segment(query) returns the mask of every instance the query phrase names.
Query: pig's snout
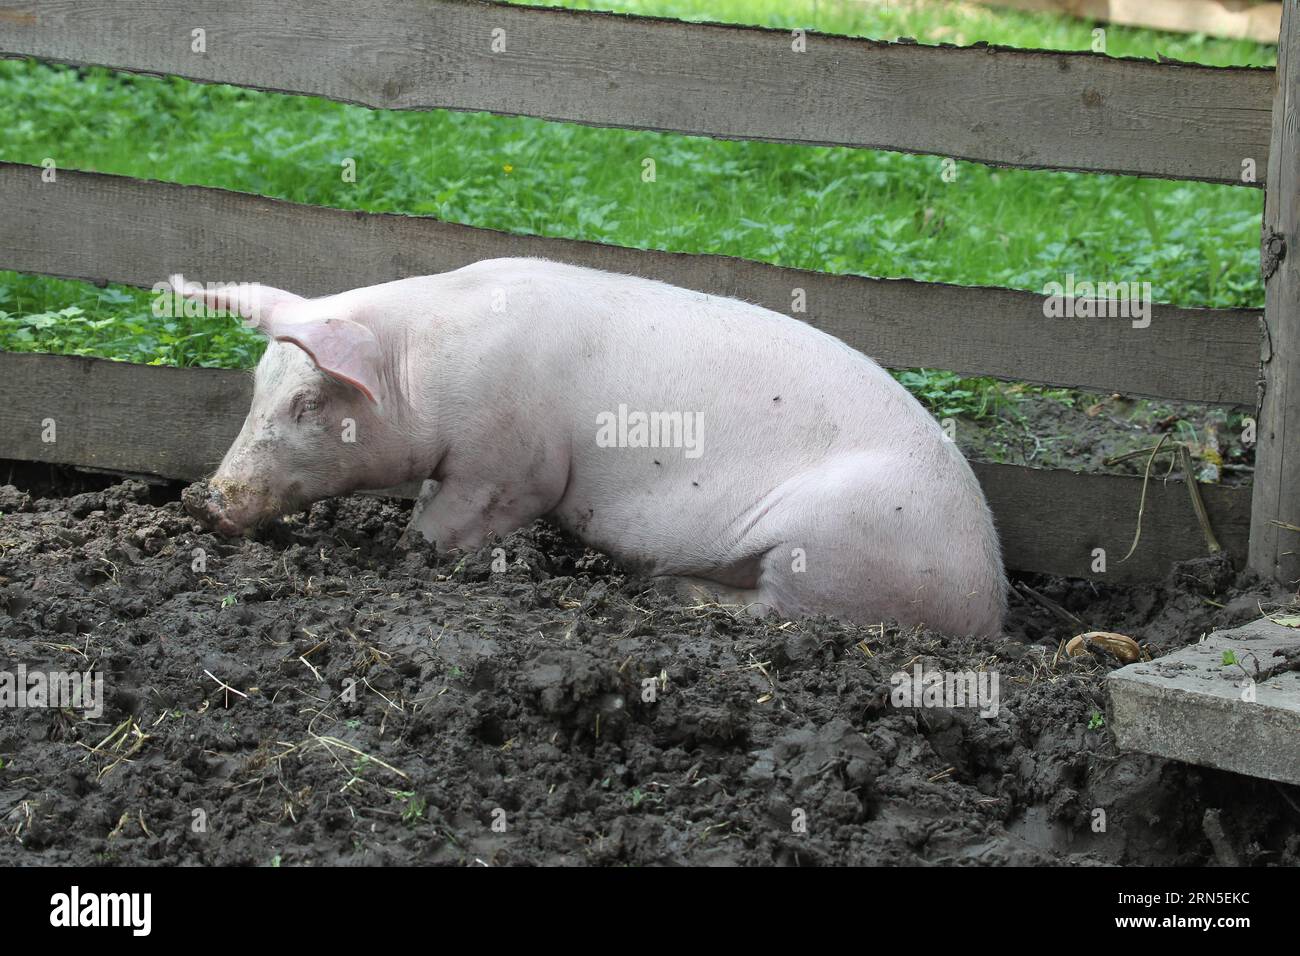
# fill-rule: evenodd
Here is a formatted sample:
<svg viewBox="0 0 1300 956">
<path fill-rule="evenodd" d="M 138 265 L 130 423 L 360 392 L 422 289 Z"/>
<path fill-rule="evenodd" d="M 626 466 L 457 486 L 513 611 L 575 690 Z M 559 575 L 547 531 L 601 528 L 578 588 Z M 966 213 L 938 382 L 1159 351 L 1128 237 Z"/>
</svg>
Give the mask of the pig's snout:
<svg viewBox="0 0 1300 956">
<path fill-rule="evenodd" d="M 243 529 L 229 518 L 227 502 L 220 489 L 207 482 L 198 482 L 187 487 L 182 493 L 182 502 L 187 512 L 206 527 L 220 534 L 233 537 L 241 534 Z"/>
</svg>

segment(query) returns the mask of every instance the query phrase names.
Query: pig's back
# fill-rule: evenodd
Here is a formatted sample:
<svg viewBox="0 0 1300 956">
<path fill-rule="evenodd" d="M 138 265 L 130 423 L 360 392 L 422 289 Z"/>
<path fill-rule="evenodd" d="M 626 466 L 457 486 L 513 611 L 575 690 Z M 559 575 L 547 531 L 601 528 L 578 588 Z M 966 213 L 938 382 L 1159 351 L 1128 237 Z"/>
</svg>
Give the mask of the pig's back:
<svg viewBox="0 0 1300 956">
<path fill-rule="evenodd" d="M 478 295 L 490 301 L 477 325 L 500 332 L 482 337 L 485 363 L 500 369 L 491 352 L 513 355 L 565 396 L 578 432 L 594 431 L 596 415 L 626 406 L 631 410 L 703 413 L 706 443 L 742 443 L 752 458 L 811 460 L 841 450 L 890 449 L 908 435 L 934 442 L 942 437 L 937 423 L 881 366 L 836 338 L 799 320 L 738 300 L 678 288 L 659 282 L 538 260 L 515 260 L 481 262 L 451 275 L 473 275 L 479 282 Z M 493 295 L 507 304 L 498 313 L 491 308 Z"/>
</svg>

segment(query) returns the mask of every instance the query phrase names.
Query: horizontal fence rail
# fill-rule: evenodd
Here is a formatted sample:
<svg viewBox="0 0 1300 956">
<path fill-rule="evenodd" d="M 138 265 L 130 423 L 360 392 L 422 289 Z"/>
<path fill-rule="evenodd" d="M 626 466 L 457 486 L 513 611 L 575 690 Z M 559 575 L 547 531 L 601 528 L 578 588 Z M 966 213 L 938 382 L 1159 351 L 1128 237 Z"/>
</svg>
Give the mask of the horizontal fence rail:
<svg viewBox="0 0 1300 956">
<path fill-rule="evenodd" d="M 1243 162 L 1254 161 L 1254 187 L 1265 183 L 1274 72 L 1266 69 L 1225 68 L 996 47 L 938 47 L 809 34 L 800 53 L 792 32 L 458 0 L 278 0 L 271 2 L 196 0 L 0 0 L 0 56 L 21 56 L 318 96 L 377 108 L 478 110 L 594 125 L 658 130 L 715 137 L 888 149 L 1028 168 L 1052 168 L 1243 184 Z M 203 50 L 196 53 L 194 30 L 201 29 Z"/>
<path fill-rule="evenodd" d="M 252 376 L 243 371 L 155 367 L 77 357 L 0 352 L 0 458 L 59 463 L 193 480 L 211 473 L 237 434 L 251 398 Z M 1127 562 L 1119 563 L 1132 541 L 1141 495 L 1141 479 L 973 462 L 996 518 L 1009 567 L 1087 578 L 1109 583 L 1129 583 L 1160 578 L 1174 562 L 1206 553 L 1204 539 L 1182 482 L 1152 481 L 1147 492 L 1139 548 Z M 1250 489 L 1209 486 L 1201 489 L 1213 528 L 1223 547 L 1239 559 L 1246 552 L 1250 509 Z M 1093 573 L 1094 548 L 1106 549 L 1107 572 Z M 56 442 L 45 441 L 49 419 L 55 421 Z"/>
<path fill-rule="evenodd" d="M 39 167 L 0 163 L 0 269 L 150 287 L 175 271 L 200 281 L 259 281 L 312 297 L 413 275 L 445 272 L 485 258 L 535 256 L 661 280 L 705 292 L 736 297 L 790 314 L 796 290 L 802 288 L 806 311 L 794 315 L 838 337 L 887 366 L 940 368 L 966 374 L 1214 404 L 1255 404 L 1260 351 L 1259 311 L 1153 307 L 1149 328 L 1137 328 L 1126 318 L 1045 318 L 1042 295 L 1010 290 L 832 275 L 719 256 L 656 252 L 563 239 L 516 235 L 419 217 L 347 211 L 292 203 L 218 189 L 151 182 L 101 174 L 59 171 L 56 183 L 44 182 Z"/>
</svg>

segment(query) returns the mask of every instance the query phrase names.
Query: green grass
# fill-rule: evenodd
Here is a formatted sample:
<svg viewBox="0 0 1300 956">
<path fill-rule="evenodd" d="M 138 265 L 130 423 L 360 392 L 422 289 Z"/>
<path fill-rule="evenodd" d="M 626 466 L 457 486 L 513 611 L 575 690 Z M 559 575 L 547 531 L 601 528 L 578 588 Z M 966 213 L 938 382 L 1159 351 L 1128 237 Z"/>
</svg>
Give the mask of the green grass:
<svg viewBox="0 0 1300 956">
<path fill-rule="evenodd" d="M 741 142 L 569 125 L 481 114 L 383 112 L 307 98 L 15 60 L 0 63 L 0 160 L 37 164 L 50 157 L 59 166 L 227 188 L 338 208 L 417 214 L 521 233 L 569 237 L 636 247 L 733 255 L 801 268 L 1036 290 L 1069 271 L 1081 278 L 1151 281 L 1157 301 L 1206 306 L 1259 306 L 1258 241 L 1263 191 L 1109 176 L 996 169 L 960 162 L 955 182 L 943 181 L 940 158 L 856 150 Z M 254 334 L 228 321 L 153 318 L 145 292 L 0 272 L 0 349 L 67 352 L 154 363 L 247 367 L 262 348 Z M 1092 24 L 1060 17 L 937 4 L 798 3 L 787 0 L 714 0 L 706 18 L 684 0 L 610 0 L 566 5 L 890 38 L 912 36 L 923 42 L 988 43 L 1085 50 L 1093 43 Z M 1276 55 L 1273 47 L 1111 27 L 1105 33 L 1111 55 L 1164 56 L 1216 65 L 1268 65 Z M 981 384 L 927 373 L 909 384 L 935 408 L 972 412 L 989 405 Z M 339 164 L 349 156 L 357 161 L 357 182 L 343 182 Z M 641 181 L 645 157 L 656 160 L 657 182 Z M 242 276 L 193 276 L 200 279 L 239 280 Z"/>
<path fill-rule="evenodd" d="M 983 42 L 1016 47 L 1061 50 L 1092 49 L 1094 28 L 1105 30 L 1105 51 L 1108 55 L 1153 58 L 1157 56 L 1220 66 L 1275 66 L 1276 46 L 1187 34 L 1162 33 L 1103 24 L 1045 13 L 1031 13 L 944 0 L 891 0 L 887 2 L 864 2 L 853 0 L 612 0 L 519 3 L 515 5 L 550 6 L 667 17 L 683 20 L 731 23 L 790 29 L 801 28 L 820 32 L 887 40 L 910 37 L 924 43 L 968 44 Z"/>
</svg>

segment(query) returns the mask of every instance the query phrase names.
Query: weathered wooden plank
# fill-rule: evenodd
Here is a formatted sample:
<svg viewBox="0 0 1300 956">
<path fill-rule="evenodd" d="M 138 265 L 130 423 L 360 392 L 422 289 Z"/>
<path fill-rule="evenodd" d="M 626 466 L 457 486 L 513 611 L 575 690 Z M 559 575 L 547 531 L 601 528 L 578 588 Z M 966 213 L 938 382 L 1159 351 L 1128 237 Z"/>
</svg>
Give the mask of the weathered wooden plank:
<svg viewBox="0 0 1300 956">
<path fill-rule="evenodd" d="M 251 396 L 251 376 L 240 371 L 154 367 L 75 357 L 0 352 L 0 458 L 84 465 L 191 480 L 211 472 L 238 431 Z M 1128 563 L 1118 563 L 1131 542 L 1141 488 L 1140 479 L 979 463 L 974 465 L 995 513 L 1008 563 L 1013 568 L 1092 578 L 1109 584 L 1159 579 L 1174 561 L 1204 553 L 1204 543 L 1182 483 L 1150 483 L 1140 546 Z M 1209 487 L 1202 490 L 1216 534 L 1225 548 L 1238 557 L 1245 556 L 1250 489 Z M 1106 551 L 1106 572 L 1094 573 L 1095 547 Z M 56 441 L 44 441 L 52 420 Z"/>
<path fill-rule="evenodd" d="M 1068 53 L 989 47 L 953 48 L 809 34 L 800 53 L 791 32 L 457 0 L 280 0 L 276 3 L 199 0 L 0 0 L 0 53 L 322 96 L 378 108 L 482 110 L 594 125 L 652 129 L 719 137 L 892 149 L 1031 168 L 1062 168 L 1241 184 L 1242 160 L 1254 159 L 1262 183 L 1267 157 L 1272 70 L 1216 68 Z M 204 31 L 204 52 L 194 52 L 196 28 Z"/>
<path fill-rule="evenodd" d="M 1152 480 L 1148 485 L 1138 549 L 1129 560 L 1120 563 L 1133 541 L 1142 491 L 1142 478 L 1128 476 L 1078 473 L 972 461 L 994 513 L 1009 568 L 1033 570 L 1115 584 L 1158 579 L 1175 563 L 1209 553 L 1183 482 Z M 1242 563 L 1248 547 L 1251 488 L 1203 485 L 1200 490 L 1215 534 L 1222 548 Z M 1104 571 L 1098 561 L 1097 548 L 1104 552 Z"/>
<path fill-rule="evenodd" d="M 795 316 L 834 334 L 887 366 L 944 368 L 967 374 L 1211 403 L 1254 403 L 1258 361 L 1258 313 L 1247 310 L 1204 310 L 1156 306 L 1148 328 L 1134 328 L 1129 319 L 1045 319 L 1040 295 L 1016 291 L 822 274 L 718 256 L 679 255 L 567 240 L 513 235 L 417 217 L 360 213 L 293 204 L 239 193 L 61 170 L 55 183 L 43 183 L 38 168 L 0 163 L 0 268 L 149 287 L 176 271 L 201 281 L 261 281 L 307 295 L 320 295 L 407 276 L 447 271 L 481 259 L 508 256 L 537 256 L 668 281 L 679 286 L 736 297 L 789 313 L 798 288 L 804 290 L 807 310 Z"/>
<path fill-rule="evenodd" d="M 1300 6 L 1296 0 L 1286 0 L 1283 11 L 1271 152 L 1277 158 L 1268 175 L 1261 256 L 1265 278 L 1266 334 L 1261 374 L 1265 385 L 1259 414 L 1255 480 L 1258 491 L 1254 499 L 1249 564 L 1260 573 L 1291 585 L 1300 579 L 1300 533 L 1277 525 L 1277 521 L 1300 526 L 1300 456 L 1295 449 L 1300 436 Z"/>
<path fill-rule="evenodd" d="M 192 479 L 213 472 L 238 432 L 252 397 L 252 375 L 245 371 L 140 365 L 69 356 L 0 352 L 0 457 L 160 475 L 169 478 Z"/>
</svg>

